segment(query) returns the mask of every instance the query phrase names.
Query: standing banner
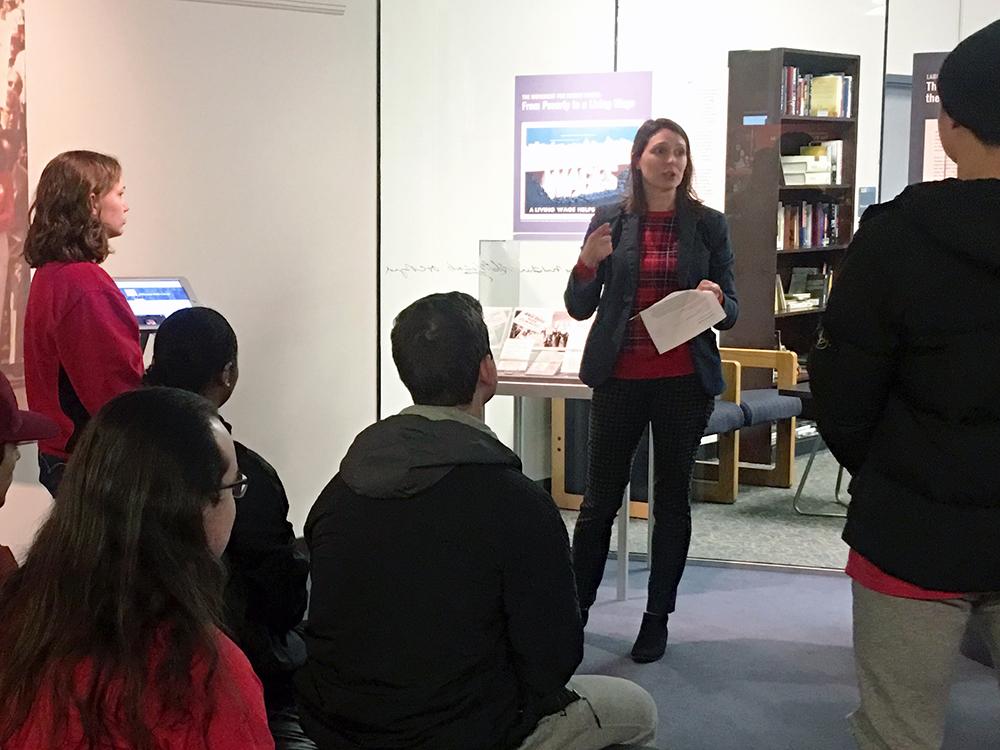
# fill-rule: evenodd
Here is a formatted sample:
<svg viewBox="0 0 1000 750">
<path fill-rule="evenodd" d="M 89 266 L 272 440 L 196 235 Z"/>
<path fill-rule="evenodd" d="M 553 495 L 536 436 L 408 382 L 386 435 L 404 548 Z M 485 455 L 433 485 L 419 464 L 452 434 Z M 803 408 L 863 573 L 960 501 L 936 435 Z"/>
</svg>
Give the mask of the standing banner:
<svg viewBox="0 0 1000 750">
<path fill-rule="evenodd" d="M 950 177 L 957 177 L 957 166 L 944 152 L 938 132 L 937 120 L 940 110 L 940 100 L 937 89 L 937 81 L 940 68 L 949 52 L 935 53 L 918 53 L 914 55 L 913 64 L 909 174 L 909 184 L 940 180 Z"/>
<path fill-rule="evenodd" d="M 629 174 L 630 149 L 636 130 L 651 114 L 651 72 L 574 75 L 521 76 L 515 77 L 514 239 L 543 239 L 580 238 L 597 206 L 618 201 L 624 196 Z"/>
</svg>

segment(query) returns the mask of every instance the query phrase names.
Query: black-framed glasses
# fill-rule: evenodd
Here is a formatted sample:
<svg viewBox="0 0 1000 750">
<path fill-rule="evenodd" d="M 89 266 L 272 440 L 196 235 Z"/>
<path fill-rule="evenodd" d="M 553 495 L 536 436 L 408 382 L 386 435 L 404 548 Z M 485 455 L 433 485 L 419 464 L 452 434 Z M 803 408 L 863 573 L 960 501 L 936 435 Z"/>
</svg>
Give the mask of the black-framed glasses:
<svg viewBox="0 0 1000 750">
<path fill-rule="evenodd" d="M 232 492 L 234 499 L 240 499 L 245 496 L 249 483 L 248 477 L 244 474 L 240 473 L 236 482 L 219 487 L 219 492 L 229 489 L 233 491 Z"/>
</svg>

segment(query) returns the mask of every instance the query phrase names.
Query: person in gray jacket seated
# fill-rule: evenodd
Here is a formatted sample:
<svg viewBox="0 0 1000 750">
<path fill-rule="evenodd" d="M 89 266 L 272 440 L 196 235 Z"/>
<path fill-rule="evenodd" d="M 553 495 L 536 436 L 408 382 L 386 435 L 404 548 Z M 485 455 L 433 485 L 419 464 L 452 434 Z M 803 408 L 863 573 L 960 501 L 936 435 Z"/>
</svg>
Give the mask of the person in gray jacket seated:
<svg viewBox="0 0 1000 750">
<path fill-rule="evenodd" d="M 653 739 L 657 710 L 648 692 L 627 680 L 602 676 L 573 676 L 583 654 L 583 637 L 565 527 L 550 496 L 522 473 L 520 461 L 483 422 L 484 405 L 496 392 L 497 375 L 479 302 L 468 295 L 455 292 L 421 298 L 397 315 L 391 335 L 393 359 L 416 404 L 362 431 L 309 514 L 304 533 L 312 559 L 312 598 L 306 638 L 308 659 L 296 678 L 303 727 L 322 750 L 381 748 L 492 750 L 586 750 Z"/>
</svg>

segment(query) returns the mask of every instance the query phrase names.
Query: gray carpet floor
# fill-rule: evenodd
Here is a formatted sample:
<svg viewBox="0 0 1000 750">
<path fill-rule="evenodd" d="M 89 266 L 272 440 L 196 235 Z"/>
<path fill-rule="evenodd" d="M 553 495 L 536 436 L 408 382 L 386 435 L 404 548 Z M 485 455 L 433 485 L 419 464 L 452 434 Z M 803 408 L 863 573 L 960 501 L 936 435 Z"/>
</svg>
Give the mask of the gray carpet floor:
<svg viewBox="0 0 1000 750">
<path fill-rule="evenodd" d="M 798 514 L 791 508 L 795 489 L 742 486 L 734 504 L 692 503 L 692 541 L 689 555 L 694 558 L 840 569 L 846 564 L 848 547 L 840 540 L 844 519 L 804 516 Z M 838 466 L 827 450 L 818 452 L 804 490 L 800 505 L 809 510 L 844 512 L 844 508 L 833 501 Z M 645 554 L 647 546 L 646 520 L 632 519 L 629 526 L 629 550 Z M 563 511 L 564 520 L 571 535 L 577 512 Z M 807 456 L 800 456 L 796 463 L 796 482 L 805 468 Z M 614 532 L 611 549 L 617 549 L 617 536 Z M 847 476 L 840 496 L 846 497 Z"/>
<path fill-rule="evenodd" d="M 849 750 L 854 747 L 845 718 L 858 701 L 851 650 L 850 589 L 846 576 L 690 565 L 682 581 L 677 609 L 670 622 L 670 643 L 664 660 L 650 665 L 635 665 L 628 656 L 644 607 L 645 575 L 640 564 L 633 564 L 632 589 L 626 602 L 614 602 L 614 565 L 611 561 L 586 633 L 586 651 L 580 673 L 610 674 L 634 680 L 651 692 L 658 705 L 661 727 L 655 747 L 678 750 Z M 953 688 L 944 750 L 976 750 L 1000 747 L 1000 698 L 992 671 L 961 657 Z"/>
</svg>

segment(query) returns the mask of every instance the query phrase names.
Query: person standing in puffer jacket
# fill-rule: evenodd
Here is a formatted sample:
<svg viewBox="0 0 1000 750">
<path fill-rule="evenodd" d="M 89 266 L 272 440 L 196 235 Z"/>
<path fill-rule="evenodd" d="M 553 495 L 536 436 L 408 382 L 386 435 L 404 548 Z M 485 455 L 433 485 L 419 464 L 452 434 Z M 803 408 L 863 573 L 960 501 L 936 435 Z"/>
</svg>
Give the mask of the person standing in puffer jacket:
<svg viewBox="0 0 1000 750">
<path fill-rule="evenodd" d="M 837 278 L 809 364 L 820 432 L 836 457 L 852 475 L 852 500 L 843 537 L 851 549 L 846 573 L 853 579 L 854 643 L 861 704 L 850 720 L 859 748 L 921 750 L 941 747 L 951 674 L 970 615 L 978 615 L 997 661 L 1000 650 L 1000 305 L 1000 20 L 960 43 L 942 65 L 937 86 L 942 106 L 938 124 L 943 148 L 958 165 L 958 178 L 910 186 L 895 200 L 868 209 Z"/>
</svg>

